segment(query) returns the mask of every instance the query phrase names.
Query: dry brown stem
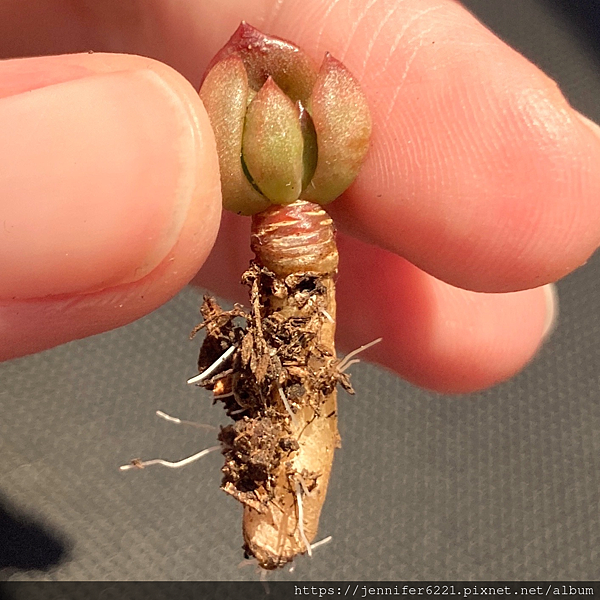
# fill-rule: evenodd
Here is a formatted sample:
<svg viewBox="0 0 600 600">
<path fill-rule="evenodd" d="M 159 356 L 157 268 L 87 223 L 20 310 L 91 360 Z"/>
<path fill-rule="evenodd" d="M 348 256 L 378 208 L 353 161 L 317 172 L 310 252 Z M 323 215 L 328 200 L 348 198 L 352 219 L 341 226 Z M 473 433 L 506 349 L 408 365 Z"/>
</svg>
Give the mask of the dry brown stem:
<svg viewBox="0 0 600 600">
<path fill-rule="evenodd" d="M 340 445 L 337 427 L 336 387 L 338 383 L 352 392 L 347 374 L 340 372 L 334 346 L 335 322 L 335 279 L 338 258 L 332 221 L 324 210 L 311 203 L 299 201 L 287 207 L 273 207 L 253 217 L 252 247 L 257 258 L 243 276 L 243 282 L 250 287 L 250 312 L 237 305 L 230 311 L 223 311 L 212 298 L 206 296 L 201 311 L 205 321 L 198 327 L 208 331 L 200 352 L 199 367 L 201 373 L 234 345 L 235 350 L 222 369 L 200 384 L 214 392 L 215 400 L 222 401 L 233 423 L 221 429 L 219 436 L 225 460 L 222 489 L 244 504 L 243 533 L 246 553 L 255 557 L 264 569 L 281 567 L 299 554 L 308 551 L 316 533 L 331 471 L 334 449 Z"/>
</svg>

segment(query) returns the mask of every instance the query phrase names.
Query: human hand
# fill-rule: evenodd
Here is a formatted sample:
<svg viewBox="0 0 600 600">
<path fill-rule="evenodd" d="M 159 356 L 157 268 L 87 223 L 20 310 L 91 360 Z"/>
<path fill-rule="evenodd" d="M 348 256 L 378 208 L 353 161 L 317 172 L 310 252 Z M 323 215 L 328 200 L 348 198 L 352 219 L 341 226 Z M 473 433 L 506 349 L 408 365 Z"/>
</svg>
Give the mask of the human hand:
<svg viewBox="0 0 600 600">
<path fill-rule="evenodd" d="M 110 1 L 93 5 L 42 0 L 26 7 L 14 0 L 0 5 L 0 54 L 7 56 L 85 51 L 129 52 L 149 55 L 179 70 L 197 89 L 206 64 L 243 19 L 272 34 L 292 40 L 318 59 L 327 50 L 342 60 L 362 83 L 372 108 L 374 133 L 371 151 L 356 183 L 330 207 L 341 231 L 338 327 L 342 345 L 349 349 L 382 334 L 385 338 L 369 355 L 417 384 L 443 391 L 465 391 L 482 388 L 513 375 L 534 355 L 553 316 L 548 288 L 527 289 L 556 280 L 583 263 L 598 245 L 600 174 L 593 169 L 600 156 L 600 134 L 567 105 L 553 82 L 484 28 L 456 2 L 413 0 L 397 3 L 342 0 L 336 3 L 313 0 L 249 7 L 232 0 L 224 4 L 149 1 L 135 6 Z M 183 287 L 206 260 L 219 226 L 218 174 L 210 129 L 196 92 L 181 76 L 162 64 L 135 56 L 82 54 L 0 62 L 1 198 L 0 358 L 11 358 L 123 325 L 158 307 Z M 248 220 L 225 214 L 216 246 L 196 281 L 231 299 L 242 294 L 237 280 L 247 261 Z"/>
</svg>

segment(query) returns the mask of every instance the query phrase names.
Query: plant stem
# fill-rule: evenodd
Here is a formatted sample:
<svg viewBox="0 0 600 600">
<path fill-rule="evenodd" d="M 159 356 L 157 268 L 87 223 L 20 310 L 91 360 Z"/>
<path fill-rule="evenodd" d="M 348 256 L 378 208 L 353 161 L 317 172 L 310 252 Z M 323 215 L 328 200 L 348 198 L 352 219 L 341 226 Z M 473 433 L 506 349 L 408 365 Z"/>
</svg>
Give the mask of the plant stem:
<svg viewBox="0 0 600 600">
<path fill-rule="evenodd" d="M 335 285 L 338 257 L 332 220 L 322 208 L 312 203 L 298 201 L 288 206 L 273 206 L 253 217 L 251 244 L 256 257 L 242 279 L 250 288 L 251 311 L 242 315 L 239 308 L 224 313 L 212 299 L 206 299 L 202 310 L 207 331 L 199 362 L 200 372 L 215 361 L 226 346 L 236 345 L 231 362 L 233 371 L 225 377 L 203 380 L 200 384 L 218 395 L 235 422 L 222 429 L 220 436 L 225 457 L 223 489 L 244 504 L 243 532 L 246 552 L 255 557 L 263 568 L 272 569 L 282 566 L 308 550 L 317 533 L 320 513 L 324 502 L 335 450 L 338 445 L 336 387 L 338 383 L 351 390 L 346 374 L 339 372 L 334 343 L 335 325 Z M 246 319 L 245 329 L 233 322 L 239 315 Z"/>
</svg>

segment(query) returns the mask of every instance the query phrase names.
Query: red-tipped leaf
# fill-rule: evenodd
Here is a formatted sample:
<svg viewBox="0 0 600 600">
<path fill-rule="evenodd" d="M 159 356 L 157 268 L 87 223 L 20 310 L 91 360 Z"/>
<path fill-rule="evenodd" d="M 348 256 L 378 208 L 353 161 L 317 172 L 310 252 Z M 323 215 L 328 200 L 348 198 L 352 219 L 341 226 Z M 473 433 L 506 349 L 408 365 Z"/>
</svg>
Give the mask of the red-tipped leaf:
<svg viewBox="0 0 600 600">
<path fill-rule="evenodd" d="M 209 70 L 218 62 L 233 54 L 237 54 L 243 61 L 247 71 L 249 86 L 257 92 L 263 85 L 270 75 L 276 83 L 293 102 L 300 100 L 303 104 L 307 102 L 317 77 L 317 68 L 309 56 L 293 44 L 285 40 L 272 36 L 268 36 L 243 21 L 224 47 L 218 52 L 209 65 Z"/>
<path fill-rule="evenodd" d="M 209 116 L 216 140 L 220 167 L 223 204 L 224 208 L 240 214 L 250 215 L 262 211 L 271 203 L 255 190 L 244 173 L 241 159 L 243 131 L 249 91 L 247 75 L 243 62 L 239 56 L 232 55 L 215 64 L 206 77 L 200 91 L 200 95 Z"/>
<path fill-rule="evenodd" d="M 368 149 L 371 130 L 371 122 L 369 108 L 365 97 L 357 81 L 340 61 L 327 54 L 322 64 L 314 89 L 307 106 L 315 127 L 318 149 L 318 158 L 316 170 L 312 180 L 301 196 L 303 199 L 326 205 L 343 193 L 356 177 Z"/>
</svg>

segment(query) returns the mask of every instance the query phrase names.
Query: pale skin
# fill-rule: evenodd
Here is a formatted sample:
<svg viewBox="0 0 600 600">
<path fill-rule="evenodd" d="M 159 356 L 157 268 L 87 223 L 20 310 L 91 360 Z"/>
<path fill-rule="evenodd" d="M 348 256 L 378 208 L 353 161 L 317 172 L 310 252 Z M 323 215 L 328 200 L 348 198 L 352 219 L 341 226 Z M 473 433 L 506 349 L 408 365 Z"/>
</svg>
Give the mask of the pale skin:
<svg viewBox="0 0 600 600">
<path fill-rule="evenodd" d="M 349 191 L 329 208 L 341 232 L 337 330 L 340 348 L 348 350 L 383 335 L 383 341 L 364 354 L 418 385 L 447 393 L 479 390 L 515 375 L 537 353 L 557 311 L 547 286 L 584 263 L 600 243 L 600 130 L 570 107 L 553 81 L 498 39 L 453 0 L 290 0 L 247 3 L 235 0 L 214 2 L 146 0 L 132 3 L 43 0 L 1 0 L 0 5 L 0 57 L 96 53 L 2 61 L 0 67 L 0 360 L 10 359 L 127 324 L 165 303 L 201 271 L 195 281 L 223 296 L 243 302 L 245 291 L 237 282 L 247 264 L 249 220 L 225 214 L 221 227 L 219 180 L 211 130 L 196 91 L 207 63 L 243 19 L 268 33 L 295 41 L 319 62 L 325 50 L 342 60 L 361 82 L 373 114 L 373 144 L 360 175 Z M 145 54 L 153 59 L 99 52 Z"/>
</svg>

